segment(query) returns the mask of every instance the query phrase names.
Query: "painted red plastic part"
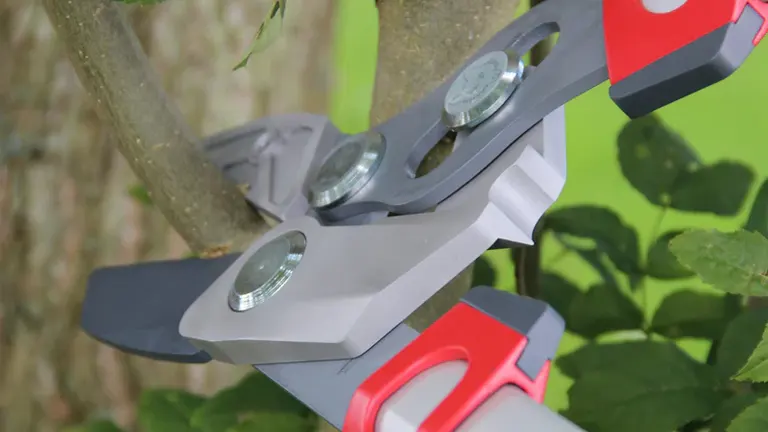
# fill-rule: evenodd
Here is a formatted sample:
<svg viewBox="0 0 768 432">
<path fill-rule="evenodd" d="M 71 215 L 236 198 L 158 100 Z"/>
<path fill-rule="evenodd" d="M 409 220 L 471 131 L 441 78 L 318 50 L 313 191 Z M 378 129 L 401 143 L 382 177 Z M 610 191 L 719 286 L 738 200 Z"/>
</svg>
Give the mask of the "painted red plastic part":
<svg viewBox="0 0 768 432">
<path fill-rule="evenodd" d="M 614 84 L 665 56 L 674 52 L 729 23 L 737 21 L 748 4 L 763 17 L 763 24 L 753 41 L 756 46 L 768 31 L 768 4 L 760 0 L 688 0 L 683 6 L 669 13 L 658 14 L 647 11 L 641 0 L 603 0 L 603 22 L 607 61 L 610 82 Z"/>
<path fill-rule="evenodd" d="M 459 303 L 427 329 L 422 334 L 387 363 L 371 375 L 357 390 L 353 397 L 345 421 L 343 432 L 374 432 L 377 415 L 385 401 L 416 376 L 432 367 L 453 360 L 464 360 L 468 362 L 468 370 L 454 389 L 420 425 L 419 432 L 452 432 L 490 396 L 505 384 L 515 384 L 540 404 L 543 400 L 550 367 L 548 360 L 534 381 L 517 367 L 517 362 L 527 343 L 527 339 L 506 325 L 464 303 Z"/>
</svg>

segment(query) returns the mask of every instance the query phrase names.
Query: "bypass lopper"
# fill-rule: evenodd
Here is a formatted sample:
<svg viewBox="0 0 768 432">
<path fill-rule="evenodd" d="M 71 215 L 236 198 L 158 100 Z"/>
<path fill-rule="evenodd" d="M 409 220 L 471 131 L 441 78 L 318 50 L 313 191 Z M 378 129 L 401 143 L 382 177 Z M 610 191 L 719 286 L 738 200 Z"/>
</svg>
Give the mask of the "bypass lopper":
<svg viewBox="0 0 768 432">
<path fill-rule="evenodd" d="M 582 430 L 541 405 L 549 369 L 564 329 L 563 319 L 544 302 L 478 286 L 421 335 L 401 322 L 489 248 L 530 245 L 535 225 L 558 197 L 565 183 L 565 103 L 608 80 L 610 97 L 629 118 L 643 116 L 730 76 L 746 59 L 768 30 L 768 4 L 760 0 L 545 0 L 500 31 L 439 87 L 398 115 L 362 134 L 344 135 L 324 116 L 303 114 L 268 117 L 204 139 L 203 150 L 234 183 L 247 185 L 246 200 L 279 223 L 242 253 L 211 259 L 164 261 L 98 269 L 91 276 L 83 305 L 82 326 L 91 336 L 124 351 L 160 360 L 193 363 L 215 360 L 236 364 L 251 364 L 344 432 L 550 431 L 561 432 Z M 455 133 L 453 152 L 431 172 L 417 177 L 417 167 L 429 150 L 448 133 Z M 539 41 L 558 32 L 558 42 L 539 66 L 526 66 L 521 57 Z"/>
</svg>

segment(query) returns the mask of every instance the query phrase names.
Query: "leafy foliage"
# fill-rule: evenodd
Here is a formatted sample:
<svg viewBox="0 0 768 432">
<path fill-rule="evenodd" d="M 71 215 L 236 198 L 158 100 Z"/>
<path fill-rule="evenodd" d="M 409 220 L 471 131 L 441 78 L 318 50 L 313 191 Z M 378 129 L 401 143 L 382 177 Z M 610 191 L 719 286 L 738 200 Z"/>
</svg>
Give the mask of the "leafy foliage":
<svg viewBox="0 0 768 432">
<path fill-rule="evenodd" d="M 637 233 L 633 228 L 625 224 L 617 214 L 608 208 L 584 205 L 564 208 L 549 213 L 546 219 L 545 228 L 559 234 L 594 240 L 596 249 L 605 253 L 620 270 L 630 273 L 639 270 L 639 250 Z"/>
<path fill-rule="evenodd" d="M 139 422 L 147 432 L 171 430 L 182 432 L 194 432 L 198 430 L 192 426 L 191 421 L 192 413 L 206 401 L 203 397 L 179 390 L 156 389 L 144 392 L 141 397 L 139 404 Z"/>
<path fill-rule="evenodd" d="M 747 407 L 736 416 L 727 428 L 727 432 L 744 432 L 763 431 L 768 430 L 768 398 L 764 398 Z"/>
<path fill-rule="evenodd" d="M 768 403 L 760 399 L 768 386 L 760 383 L 768 381 L 768 309 L 745 310 L 743 296 L 768 296 L 768 180 L 762 184 L 743 230 L 732 232 L 679 228 L 652 233 L 649 245 L 640 245 L 638 232 L 609 208 L 584 205 L 562 208 L 548 213 L 543 226 L 565 247 L 595 269 L 603 281 L 584 291 L 565 277 L 546 272 L 541 275 L 541 297 L 564 317 L 568 331 L 591 340 L 585 346 L 556 360 L 558 369 L 575 381 L 569 392 L 569 407 L 563 414 L 590 432 L 613 431 L 768 431 Z M 733 217 L 740 212 L 755 178 L 751 168 L 728 160 L 706 165 L 680 135 L 669 129 L 659 118 L 653 115 L 628 122 L 618 136 L 618 162 L 630 185 L 664 214 L 669 210 Z M 669 292 L 646 323 L 644 316 L 643 291 L 646 278 L 669 281 L 689 279 L 694 275 L 720 292 L 705 291 L 698 287 L 679 289 Z M 682 338 L 695 338 L 713 342 L 706 362 L 695 361 L 680 349 L 675 341 Z M 645 340 L 606 343 L 602 335 L 623 330 L 642 330 L 648 335 Z M 636 295 L 634 299 L 626 294 L 626 284 Z"/>
<path fill-rule="evenodd" d="M 472 270 L 472 286 L 494 286 L 496 279 L 496 272 L 487 258 L 481 256 L 475 263 Z"/>
<path fill-rule="evenodd" d="M 253 54 L 263 51 L 273 42 L 277 39 L 281 33 L 287 5 L 287 0 L 275 0 L 272 5 L 266 17 L 260 24 L 245 55 L 241 60 L 233 69 L 236 70 L 245 67 Z"/>
<path fill-rule="evenodd" d="M 152 206 L 152 200 L 149 193 L 144 185 L 138 184 L 131 186 L 128 190 L 128 194 L 134 199 L 141 204 L 148 206 Z"/>
<path fill-rule="evenodd" d="M 673 344 L 660 344 L 654 349 L 637 350 L 632 343 L 614 345 L 610 351 L 603 351 L 603 358 L 596 358 L 594 354 L 584 355 L 583 359 L 591 358 L 591 364 L 581 364 L 582 374 L 569 391 L 570 405 L 566 415 L 591 432 L 614 431 L 638 432 L 675 430 L 693 420 L 710 415 L 716 410 L 723 398 L 720 381 L 713 367 L 695 362 Z"/>
<path fill-rule="evenodd" d="M 718 410 L 714 415 L 710 424 L 710 432 L 726 432 L 728 427 L 735 417 L 741 413 L 744 409 L 753 404 L 759 399 L 758 395 L 751 393 L 746 393 L 742 394 L 737 394 L 722 403 Z"/>
<path fill-rule="evenodd" d="M 733 216 L 737 214 L 742 206 L 754 177 L 753 173 L 746 165 L 730 162 L 723 162 L 710 166 L 704 166 L 695 171 L 683 173 L 678 177 L 671 195 L 670 207 L 679 210 L 694 212 L 709 213 L 722 216 Z"/>
<path fill-rule="evenodd" d="M 656 333 L 673 339 L 684 337 L 716 339 L 722 335 L 726 324 L 738 314 L 741 308 L 736 297 L 703 293 L 691 290 L 681 290 L 668 295 L 662 302 L 652 318 L 650 330 Z"/>
<path fill-rule="evenodd" d="M 747 222 L 744 228 L 745 230 L 760 233 L 763 237 L 768 237 L 768 179 L 762 183 L 752 208 Z"/>
<path fill-rule="evenodd" d="M 744 311 L 732 320 L 727 326 L 717 348 L 715 365 L 724 377 L 734 376 L 742 367 L 746 363 L 752 352 L 761 339 L 764 329 L 768 323 L 768 310 L 764 309 Z"/>
<path fill-rule="evenodd" d="M 762 382 L 768 382 L 768 328 L 767 326 L 762 335 L 761 339 L 745 364 L 734 378 L 741 381 Z"/>
<path fill-rule="evenodd" d="M 612 331 L 640 329 L 643 324 L 643 313 L 633 301 L 618 290 L 615 286 L 600 284 L 589 288 L 585 293 L 577 295 L 573 299 L 565 317 L 568 329 L 577 334 L 591 339 Z"/>
<path fill-rule="evenodd" d="M 657 116 L 651 115 L 627 123 L 618 136 L 619 163 L 623 174 L 633 187 L 644 196 L 649 202 L 658 206 L 666 206 L 670 205 L 672 195 L 675 189 L 675 185 L 681 174 L 692 172 L 699 168 L 702 164 L 698 156 L 680 135 L 667 128 Z"/>
<path fill-rule="evenodd" d="M 620 133 L 618 138 L 619 154 L 619 162 L 623 173 L 630 183 L 653 204 L 661 207 L 693 212 L 709 213 L 725 216 L 731 216 L 737 214 L 742 205 L 754 178 L 753 171 L 744 165 L 732 162 L 722 162 L 712 165 L 704 165 L 693 150 L 680 135 L 667 128 L 657 116 L 652 115 L 629 122 Z"/>
<path fill-rule="evenodd" d="M 139 408 L 139 421 L 144 431 L 149 432 L 171 431 L 182 432 L 306 432 L 312 431 L 316 420 L 311 411 L 259 372 L 248 375 L 236 385 L 222 391 L 210 398 L 204 397 L 179 390 L 157 389 L 144 392 L 141 398 Z"/>
<path fill-rule="evenodd" d="M 673 230 L 660 235 L 651 246 L 648 251 L 646 262 L 646 274 L 651 277 L 658 279 L 666 280 L 686 278 L 694 275 L 695 273 L 681 264 L 669 249 L 669 242 L 683 232 L 679 230 Z"/>
<path fill-rule="evenodd" d="M 768 296 L 768 239 L 757 233 L 742 230 L 732 233 L 724 233 L 708 230 L 691 230 L 677 237 L 670 242 L 670 248 L 682 263 L 696 272 L 704 281 L 724 291 L 736 294 Z"/>
<path fill-rule="evenodd" d="M 190 424 L 200 431 L 205 432 L 260 430 L 255 428 L 256 424 L 262 424 L 269 427 L 271 432 L 278 432 L 299 431 L 288 426 L 295 425 L 308 424 L 313 417 L 310 410 L 261 373 L 252 373 L 247 376 L 236 385 L 220 392 L 198 407 L 190 418 Z M 255 429 L 244 429 L 240 423 L 245 420 Z M 286 429 L 278 429 L 277 424 L 283 424 Z"/>
<path fill-rule="evenodd" d="M 539 298 L 547 303 L 559 313 L 563 317 L 568 317 L 570 306 L 578 296 L 582 295 L 579 288 L 563 277 L 553 273 L 542 273 L 540 281 L 541 285 Z M 568 319 L 565 323 L 568 324 Z"/>
</svg>

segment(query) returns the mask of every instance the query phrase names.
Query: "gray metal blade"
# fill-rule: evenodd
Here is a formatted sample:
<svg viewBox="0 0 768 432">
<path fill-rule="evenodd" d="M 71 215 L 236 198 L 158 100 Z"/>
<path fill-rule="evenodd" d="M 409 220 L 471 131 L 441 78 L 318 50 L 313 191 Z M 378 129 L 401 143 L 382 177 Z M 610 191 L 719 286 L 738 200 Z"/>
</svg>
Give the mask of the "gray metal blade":
<svg viewBox="0 0 768 432">
<path fill-rule="evenodd" d="M 232 254 L 213 259 L 191 259 L 142 263 L 124 266 L 105 267 L 95 270 L 89 278 L 81 313 L 81 326 L 86 333 L 98 340 L 123 351 L 154 359 L 185 363 L 204 363 L 211 360 L 211 356 L 195 347 L 178 333 L 179 321 L 191 303 L 238 258 L 239 254 Z"/>
</svg>

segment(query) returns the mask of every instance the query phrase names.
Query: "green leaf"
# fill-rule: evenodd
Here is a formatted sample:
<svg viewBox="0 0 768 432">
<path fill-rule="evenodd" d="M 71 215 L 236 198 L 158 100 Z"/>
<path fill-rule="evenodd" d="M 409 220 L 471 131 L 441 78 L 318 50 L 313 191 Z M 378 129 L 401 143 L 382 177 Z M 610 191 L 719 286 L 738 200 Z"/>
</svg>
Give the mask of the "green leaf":
<svg viewBox="0 0 768 432">
<path fill-rule="evenodd" d="M 623 351 L 618 347 L 614 352 L 613 363 L 609 364 L 606 360 L 600 360 L 605 366 L 601 369 L 594 369 L 580 376 L 569 390 L 569 408 L 566 413 L 567 417 L 591 432 L 628 432 L 673 431 L 693 420 L 708 417 L 716 410 L 723 398 L 722 383 L 713 369 L 707 365 L 696 362 L 678 348 L 671 344 L 670 348 L 641 351 L 630 349 Z"/>
<path fill-rule="evenodd" d="M 653 358 L 666 358 L 678 355 L 679 348 L 673 342 L 665 342 L 645 340 L 637 341 L 613 343 L 589 343 L 572 352 L 558 358 L 555 362 L 562 373 L 576 380 L 589 373 L 603 370 L 627 367 L 623 364 L 634 359 Z"/>
<path fill-rule="evenodd" d="M 261 23 L 258 28 L 246 53 L 239 63 L 232 70 L 237 70 L 247 65 L 250 58 L 253 54 L 264 50 L 279 37 L 282 31 L 282 28 L 287 0 L 275 0 L 266 18 Z"/>
<path fill-rule="evenodd" d="M 137 201 L 142 204 L 148 206 L 152 206 L 152 201 L 150 197 L 149 193 L 145 187 L 141 184 L 137 184 L 130 187 L 128 191 L 128 194 Z"/>
<path fill-rule="evenodd" d="M 747 407 L 755 403 L 759 398 L 759 396 L 753 393 L 744 393 L 735 395 L 726 400 L 717 411 L 711 420 L 709 428 L 709 432 L 725 432 L 733 419 Z"/>
<path fill-rule="evenodd" d="M 625 224 L 617 214 L 608 208 L 586 205 L 563 208 L 550 212 L 545 219 L 545 228 L 555 232 L 593 240 L 597 249 L 605 253 L 616 266 L 620 270 L 626 273 L 635 273 L 639 271 L 639 251 L 637 233 L 631 226 Z"/>
<path fill-rule="evenodd" d="M 651 331 L 670 338 L 689 337 L 711 339 L 719 339 L 725 331 L 726 326 L 740 311 L 739 297 L 710 294 L 689 290 L 682 290 L 670 294 L 664 298 L 654 315 L 651 324 Z"/>
<path fill-rule="evenodd" d="M 94 420 L 81 425 L 66 428 L 61 432 L 123 432 L 122 429 L 110 420 L 102 419 L 97 419 L 99 420 Z"/>
<path fill-rule="evenodd" d="M 697 273 L 703 281 L 721 290 L 736 294 L 758 296 L 768 296 L 768 240 L 757 233 L 742 231 L 724 233 L 712 230 L 692 230 L 679 235 L 670 242 L 670 249 L 680 262 Z"/>
<path fill-rule="evenodd" d="M 768 398 L 763 398 L 745 409 L 733 420 L 727 429 L 727 432 L 765 432 L 768 428 Z"/>
<path fill-rule="evenodd" d="M 229 428 L 226 432 L 311 432 L 315 430 L 317 425 L 316 418 L 309 416 L 303 416 L 287 415 L 283 413 L 262 412 L 250 414 L 242 422 L 235 426 Z"/>
<path fill-rule="evenodd" d="M 734 379 L 741 381 L 762 382 L 768 382 L 768 325 L 763 331 L 761 339 L 743 367 L 738 372 Z"/>
<path fill-rule="evenodd" d="M 311 415 L 311 411 L 276 384 L 260 373 L 253 373 L 248 375 L 236 385 L 218 393 L 197 409 L 192 416 L 191 424 L 205 432 L 221 432 L 237 425 L 241 418 L 270 413 L 287 417 L 296 417 L 305 418 Z"/>
<path fill-rule="evenodd" d="M 596 248 L 582 248 L 571 245 L 566 241 L 561 241 L 566 248 L 571 250 L 581 257 L 586 262 L 598 273 L 605 284 L 616 286 L 620 286 L 612 270 L 607 262 L 606 255 Z"/>
<path fill-rule="evenodd" d="M 646 261 L 646 274 L 652 277 L 663 280 L 680 279 L 689 277 L 696 274 L 678 262 L 676 257 L 669 250 L 669 241 L 683 232 L 681 231 L 671 231 L 663 234 L 657 238 L 649 249 Z"/>
<path fill-rule="evenodd" d="M 623 128 L 618 137 L 618 158 L 623 175 L 635 189 L 645 196 L 648 201 L 659 206 L 667 206 L 670 201 L 674 185 L 679 175 L 697 169 L 701 164 L 695 152 L 681 136 L 670 129 L 655 115 L 651 115 L 629 121 Z"/>
<path fill-rule="evenodd" d="M 336 0 L 334 4 L 335 11 L 333 53 L 333 85 L 329 100 L 328 112 L 332 123 L 343 132 L 349 134 L 359 133 L 368 129 L 370 125 L 370 118 L 377 67 L 379 39 L 379 23 L 378 10 L 374 1 L 348 0 Z"/>
<path fill-rule="evenodd" d="M 194 411 L 206 401 L 204 397 L 178 390 L 157 389 L 145 391 L 141 396 L 139 403 L 138 421 L 146 432 L 160 432 L 172 430 L 178 432 L 195 432 L 199 431 L 189 423 Z"/>
<path fill-rule="evenodd" d="M 565 318 L 567 328 L 573 332 L 587 338 L 594 338 L 602 334 L 614 331 L 625 330 L 641 329 L 643 325 L 643 314 L 638 306 L 615 286 L 600 284 L 592 287 L 586 292 L 575 297 L 572 301 Z"/>
<path fill-rule="evenodd" d="M 716 367 L 722 376 L 729 378 L 736 374 L 746 362 L 760 341 L 765 328 L 768 323 L 768 309 L 756 309 L 743 312 L 729 323 L 716 351 Z"/>
<path fill-rule="evenodd" d="M 760 233 L 765 237 L 768 237 L 768 180 L 765 180 L 761 186 L 752 208 L 747 222 L 744 228 L 748 231 L 752 231 Z"/>
<path fill-rule="evenodd" d="M 721 162 L 714 165 L 702 167 L 696 171 L 682 174 L 677 180 L 671 198 L 670 207 L 678 210 L 691 212 L 710 213 L 722 216 L 732 216 L 737 215 L 743 205 L 755 175 L 748 166 L 733 162 Z"/>
<path fill-rule="evenodd" d="M 554 309 L 564 318 L 568 316 L 569 309 L 574 299 L 582 294 L 580 290 L 569 281 L 554 273 L 542 273 L 540 277 L 540 288 L 539 299 L 547 303 Z"/>
<path fill-rule="evenodd" d="M 496 272 L 489 261 L 485 256 L 480 256 L 474 263 L 472 274 L 472 286 L 495 286 L 496 278 Z"/>
</svg>

